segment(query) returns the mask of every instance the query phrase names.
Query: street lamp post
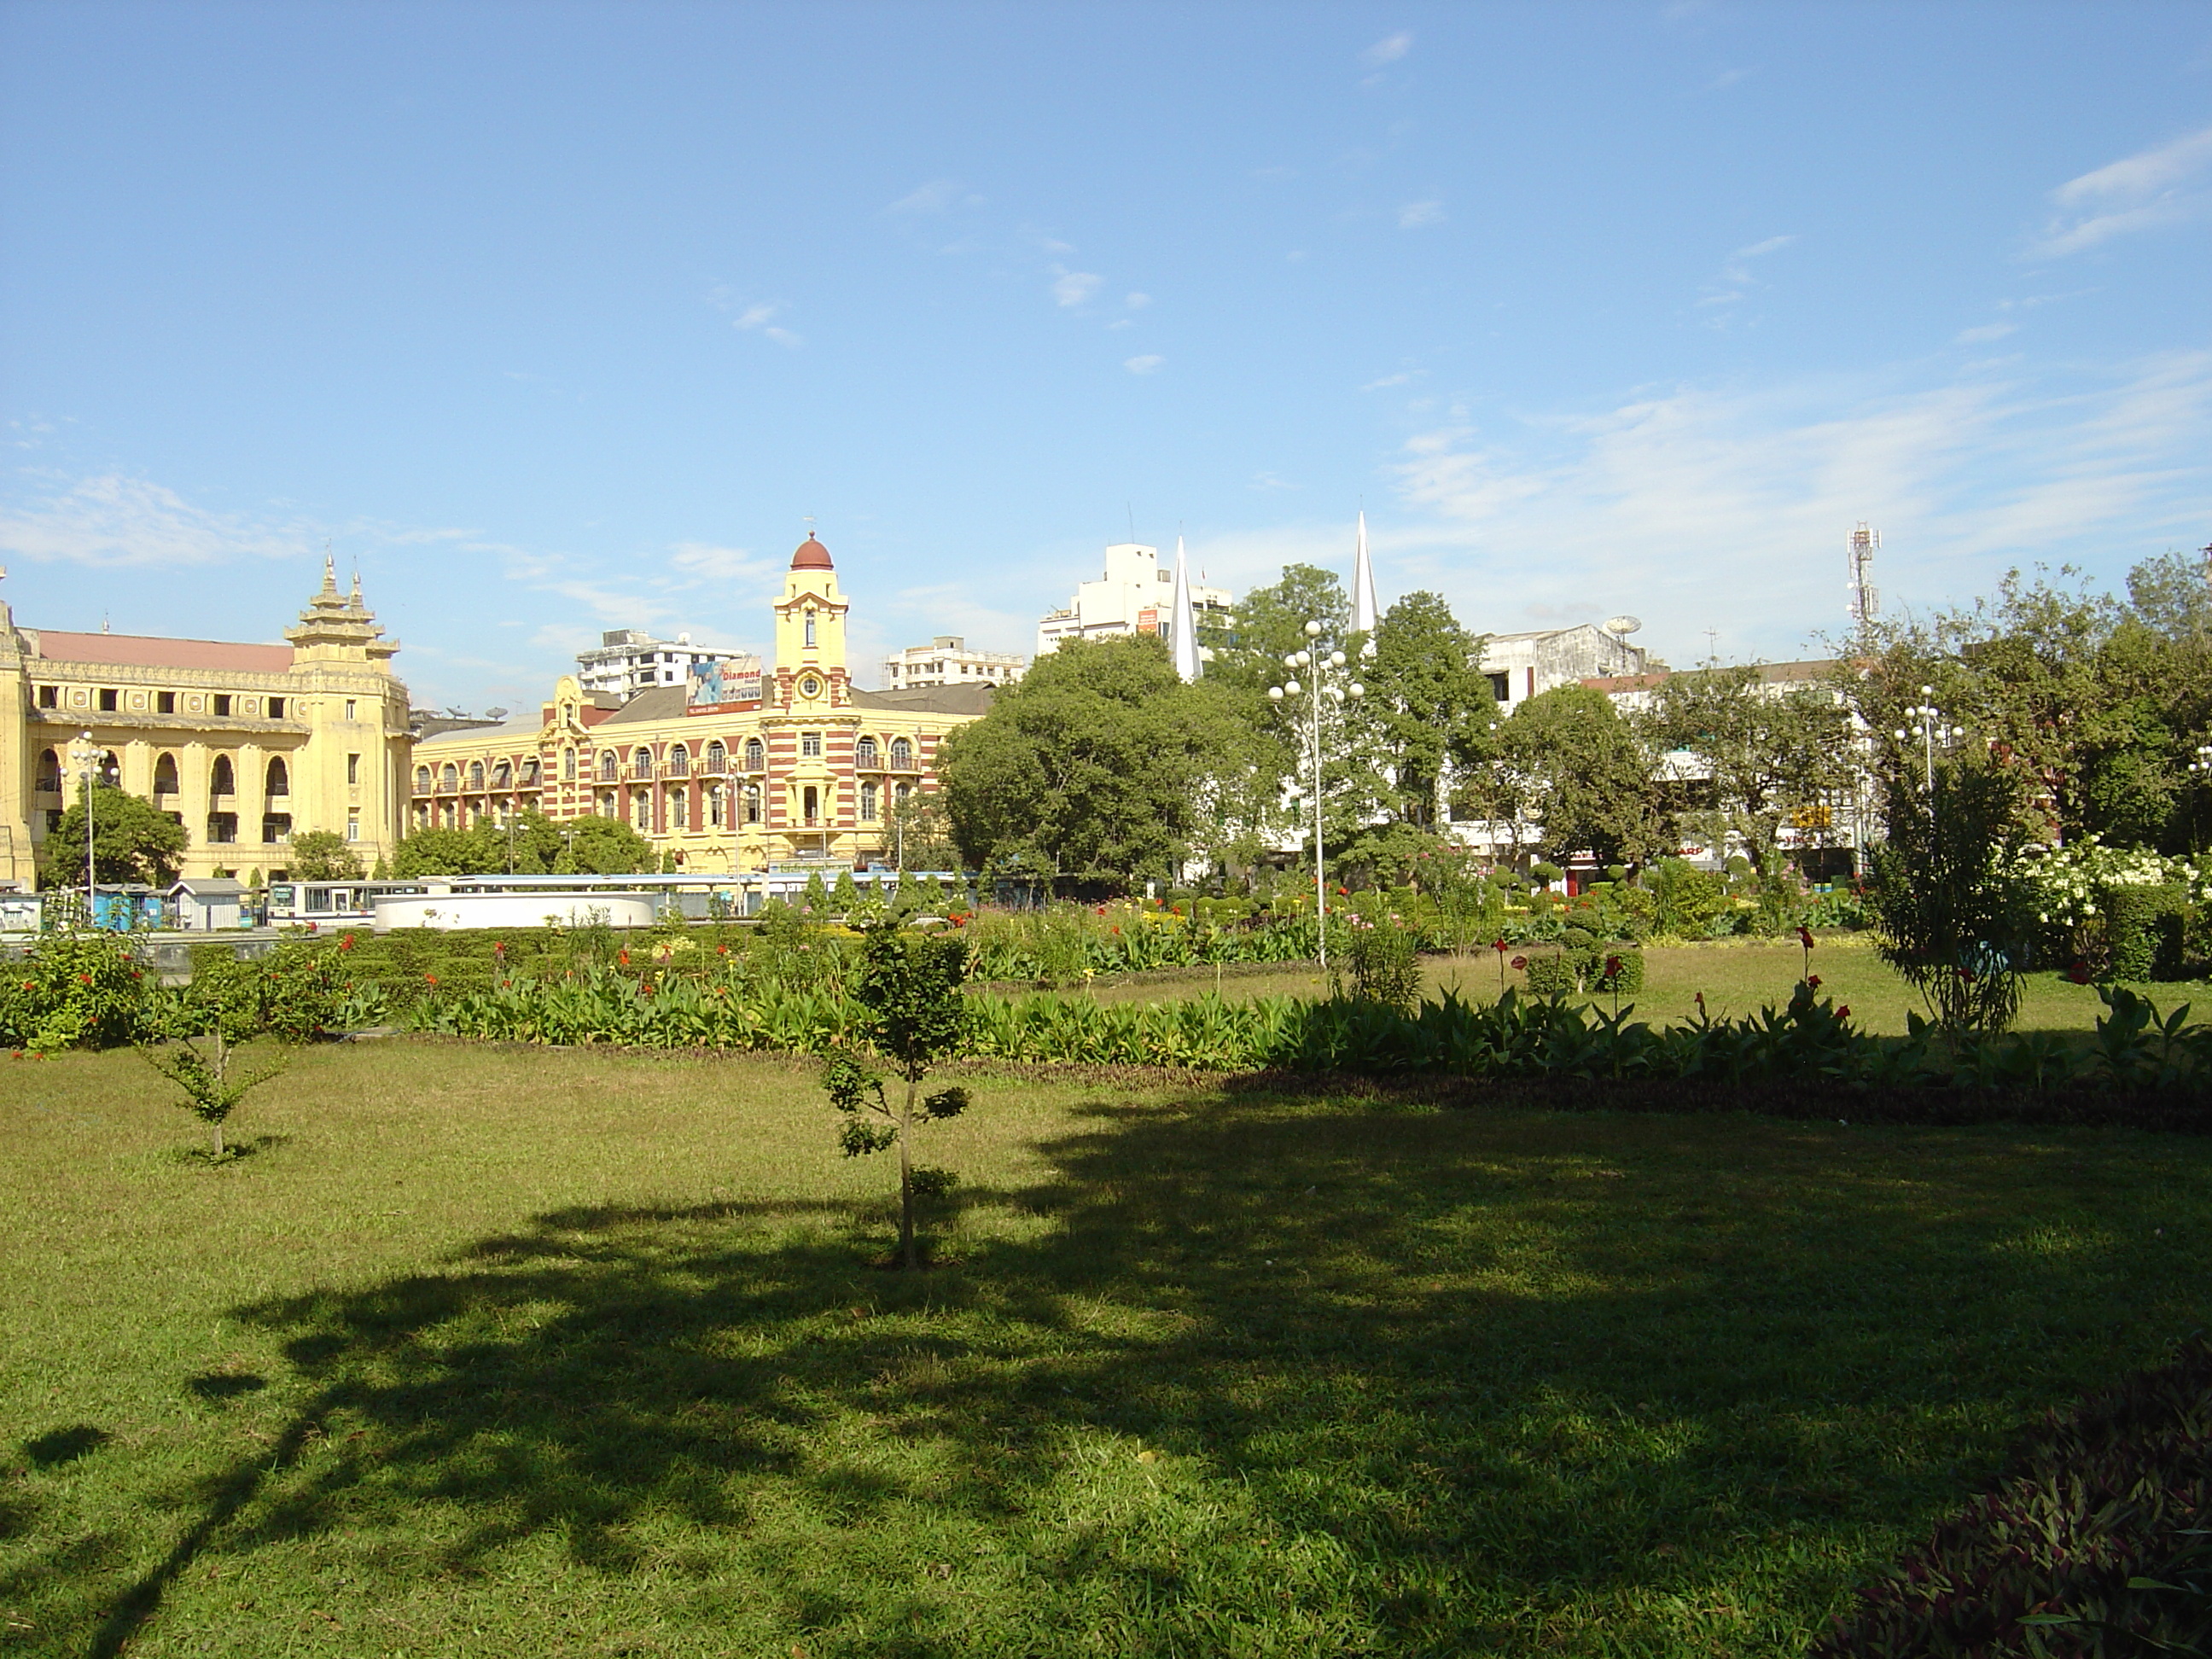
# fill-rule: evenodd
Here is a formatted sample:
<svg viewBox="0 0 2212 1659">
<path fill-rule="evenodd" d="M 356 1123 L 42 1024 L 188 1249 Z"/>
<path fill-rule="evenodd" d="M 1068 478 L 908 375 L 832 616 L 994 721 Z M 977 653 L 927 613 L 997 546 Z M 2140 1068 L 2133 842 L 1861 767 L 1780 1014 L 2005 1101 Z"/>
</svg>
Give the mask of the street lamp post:
<svg viewBox="0 0 2212 1659">
<path fill-rule="evenodd" d="M 89 730 L 82 732 L 68 753 L 82 781 L 84 794 L 85 830 L 87 860 L 86 917 L 88 925 L 96 925 L 96 868 L 94 858 L 94 835 L 93 787 L 101 756 Z"/>
<path fill-rule="evenodd" d="M 2192 775 L 2194 793 L 2201 799 L 2193 799 L 2191 814 L 2192 850 L 2201 850 L 2198 831 L 2202 792 L 2208 781 L 2212 781 L 2212 743 L 2197 747 L 2194 758 L 2187 769 Z"/>
<path fill-rule="evenodd" d="M 1923 743 L 1926 785 L 1933 810 L 1933 769 L 1936 748 L 1939 742 L 1947 745 L 1964 735 L 1962 727 L 1945 725 L 1942 713 L 1932 702 L 1933 687 L 1923 684 L 1920 689 L 1924 702 L 1907 707 L 1903 712 L 1908 719 L 1908 727 L 1895 730 L 1893 735 L 1899 743 L 1908 742 L 1917 734 Z"/>
<path fill-rule="evenodd" d="M 1294 677 L 1268 689 L 1269 699 L 1279 706 L 1303 696 L 1304 709 L 1288 709 L 1294 730 L 1300 727 L 1302 758 L 1310 769 L 1315 839 L 1318 961 L 1322 969 L 1327 968 L 1325 854 L 1323 838 L 1324 713 L 1340 709 L 1347 699 L 1355 703 L 1364 698 L 1365 687 L 1356 680 L 1341 688 L 1328 683 L 1332 672 L 1344 669 L 1348 659 L 1341 649 L 1317 654 L 1313 649 L 1299 649 L 1284 658 L 1287 670 L 1310 672 L 1310 683 L 1304 684 Z M 1303 628 L 1309 641 L 1317 641 L 1323 629 L 1319 621 L 1307 620 Z"/>
</svg>

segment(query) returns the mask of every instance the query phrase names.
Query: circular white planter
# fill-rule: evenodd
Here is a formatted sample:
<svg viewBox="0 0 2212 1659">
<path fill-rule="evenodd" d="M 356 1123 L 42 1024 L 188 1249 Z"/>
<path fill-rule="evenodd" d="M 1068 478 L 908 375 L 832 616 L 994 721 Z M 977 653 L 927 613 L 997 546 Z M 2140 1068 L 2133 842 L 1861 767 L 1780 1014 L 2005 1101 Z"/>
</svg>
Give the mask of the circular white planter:
<svg viewBox="0 0 2212 1659">
<path fill-rule="evenodd" d="M 526 891 L 521 892 L 464 893 L 380 897 L 374 901 L 372 932 L 380 934 L 397 929 L 422 927 L 441 930 L 532 927 L 550 925 L 574 927 L 601 924 L 616 928 L 650 927 L 655 921 L 659 902 L 653 895 L 642 892 L 596 892 Z"/>
</svg>

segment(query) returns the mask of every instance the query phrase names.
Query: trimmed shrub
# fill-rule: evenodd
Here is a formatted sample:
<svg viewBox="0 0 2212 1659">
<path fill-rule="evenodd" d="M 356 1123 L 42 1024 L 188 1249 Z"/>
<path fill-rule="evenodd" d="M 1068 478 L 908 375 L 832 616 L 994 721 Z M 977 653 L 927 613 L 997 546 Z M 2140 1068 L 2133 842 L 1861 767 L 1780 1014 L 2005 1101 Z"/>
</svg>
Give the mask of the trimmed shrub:
<svg viewBox="0 0 2212 1659">
<path fill-rule="evenodd" d="M 2171 1364 L 2133 1375 L 2062 1419 L 2052 1413 L 2012 1462 L 2001 1486 L 1938 1527 L 1930 1540 L 1898 1562 L 1811 1650 L 1812 1659 L 1888 1659 L 1888 1656 L 2201 1653 L 2212 1640 L 2212 1345 L 2193 1337 Z"/>
<path fill-rule="evenodd" d="M 1587 980 L 1592 989 L 1608 994 L 1635 995 L 1644 989 L 1645 965 L 1642 951 L 1626 943 L 1602 947 L 1596 952 L 1595 965 Z"/>
<path fill-rule="evenodd" d="M 1565 951 L 1553 951 L 1528 956 L 1526 971 L 1527 987 L 1531 994 L 1546 998 L 1571 994 L 1580 988 L 1580 977 L 1575 959 Z"/>
<path fill-rule="evenodd" d="M 2106 890 L 2104 906 L 2110 978 L 2136 982 L 2182 976 L 2185 894 L 2177 884 L 2149 885 L 2115 885 Z"/>
</svg>

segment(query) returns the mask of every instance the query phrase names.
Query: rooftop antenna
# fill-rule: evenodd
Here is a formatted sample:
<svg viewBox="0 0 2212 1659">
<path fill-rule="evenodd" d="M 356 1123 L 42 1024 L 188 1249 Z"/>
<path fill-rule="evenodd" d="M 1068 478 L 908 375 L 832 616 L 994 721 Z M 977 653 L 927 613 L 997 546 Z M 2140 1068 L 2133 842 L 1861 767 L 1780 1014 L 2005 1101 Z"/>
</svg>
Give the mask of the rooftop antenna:
<svg viewBox="0 0 2212 1659">
<path fill-rule="evenodd" d="M 1871 584 L 1868 571 L 1874 556 L 1881 547 L 1881 535 L 1865 521 L 1859 521 L 1847 540 L 1849 615 L 1855 629 L 1863 632 L 1879 614 L 1880 604 L 1879 592 Z"/>
<path fill-rule="evenodd" d="M 1717 629 L 1709 626 L 1705 631 L 1709 642 L 1708 662 L 1717 662 Z"/>
<path fill-rule="evenodd" d="M 811 540 L 816 539 L 816 527 L 817 520 L 815 515 L 806 514 L 804 520 L 806 528 L 806 539 Z"/>
<path fill-rule="evenodd" d="M 1133 545 L 1135 541 L 1133 525 L 1133 503 L 1125 501 L 1125 511 L 1127 515 L 1129 541 Z"/>
</svg>

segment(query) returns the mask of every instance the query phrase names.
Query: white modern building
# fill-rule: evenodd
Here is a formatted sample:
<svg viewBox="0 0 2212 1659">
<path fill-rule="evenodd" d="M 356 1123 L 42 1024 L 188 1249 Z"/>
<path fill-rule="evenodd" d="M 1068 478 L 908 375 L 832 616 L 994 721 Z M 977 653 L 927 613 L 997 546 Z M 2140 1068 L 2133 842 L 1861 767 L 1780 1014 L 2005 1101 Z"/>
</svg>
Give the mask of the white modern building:
<svg viewBox="0 0 2212 1659">
<path fill-rule="evenodd" d="M 1172 563 L 1162 563 L 1158 548 L 1133 542 L 1107 546 L 1103 574 L 1098 580 L 1082 582 L 1067 606 L 1047 615 L 1038 625 L 1037 654 L 1050 653 L 1066 638 L 1098 639 L 1146 633 L 1170 635 L 1175 576 Z M 1202 629 L 1209 619 L 1224 623 L 1232 608 L 1230 591 L 1193 583 L 1189 586 L 1190 603 L 1196 625 Z"/>
<path fill-rule="evenodd" d="M 939 635 L 928 645 L 911 647 L 884 662 L 880 688 L 887 691 L 921 687 L 981 684 L 1010 684 L 1021 678 L 1028 660 L 1018 653 L 1001 653 L 968 649 L 962 636 Z"/>
<path fill-rule="evenodd" d="M 584 693 L 604 692 L 625 700 L 643 690 L 659 686 L 688 684 L 695 664 L 713 663 L 733 653 L 727 651 L 693 646 L 690 633 L 680 633 L 673 641 L 659 640 L 640 629 L 618 629 L 603 633 L 601 647 L 578 653 L 579 683 Z"/>
</svg>

